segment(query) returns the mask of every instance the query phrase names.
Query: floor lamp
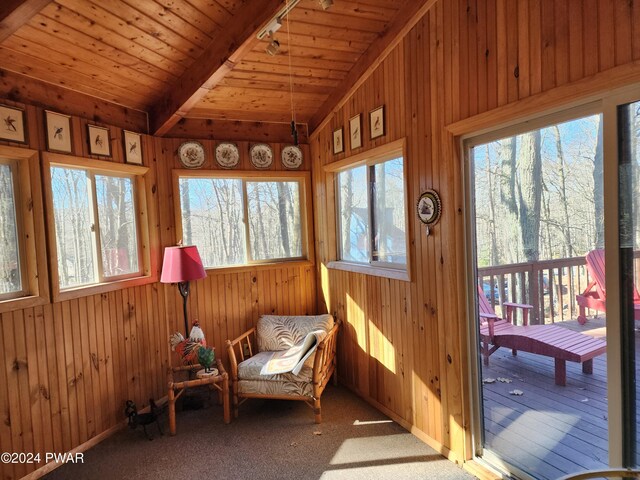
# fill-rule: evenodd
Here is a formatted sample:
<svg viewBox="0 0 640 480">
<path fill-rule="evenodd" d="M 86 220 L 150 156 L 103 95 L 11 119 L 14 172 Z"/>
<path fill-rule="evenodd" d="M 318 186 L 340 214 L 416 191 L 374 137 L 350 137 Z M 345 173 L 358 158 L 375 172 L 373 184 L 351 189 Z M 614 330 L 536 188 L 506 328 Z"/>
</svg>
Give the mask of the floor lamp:
<svg viewBox="0 0 640 480">
<path fill-rule="evenodd" d="M 187 309 L 187 298 L 189 294 L 189 281 L 206 278 L 206 273 L 203 266 L 202 261 L 196 246 L 175 246 L 165 248 L 161 278 L 161 283 L 177 283 L 179 291 L 183 299 L 184 324 L 185 330 L 185 338 L 189 337 L 189 327 Z"/>
</svg>

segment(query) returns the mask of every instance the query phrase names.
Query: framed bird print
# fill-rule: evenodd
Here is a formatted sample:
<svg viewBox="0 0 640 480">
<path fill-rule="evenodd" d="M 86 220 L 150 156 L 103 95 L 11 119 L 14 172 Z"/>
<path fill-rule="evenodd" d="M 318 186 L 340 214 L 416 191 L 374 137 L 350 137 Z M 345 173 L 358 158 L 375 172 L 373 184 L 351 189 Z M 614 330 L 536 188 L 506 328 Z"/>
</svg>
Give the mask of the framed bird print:
<svg viewBox="0 0 640 480">
<path fill-rule="evenodd" d="M 23 110 L 3 105 L 0 105 L 0 118 L 2 119 L 0 123 L 0 140 L 6 140 L 21 143 L 26 143 L 25 124 L 25 116 Z"/>
<path fill-rule="evenodd" d="M 349 120 L 350 140 L 350 146 L 351 150 L 353 150 L 362 147 L 361 124 L 361 114 L 357 114 Z"/>
<path fill-rule="evenodd" d="M 49 151 L 64 153 L 72 153 L 71 128 L 70 116 L 46 110 L 45 115 L 47 147 Z"/>
<path fill-rule="evenodd" d="M 343 128 L 337 128 L 333 133 L 333 155 L 338 154 L 344 152 L 343 132 Z"/>
<path fill-rule="evenodd" d="M 124 130 L 123 140 L 124 144 L 125 158 L 126 163 L 130 164 L 143 165 L 142 154 L 141 136 L 140 134 Z"/>
<path fill-rule="evenodd" d="M 111 157 L 109 128 L 92 125 L 88 125 L 88 131 L 89 153 L 92 155 Z"/>
<path fill-rule="evenodd" d="M 384 112 L 384 105 L 371 111 L 369 115 L 370 119 L 370 139 L 374 139 L 385 135 Z"/>
</svg>

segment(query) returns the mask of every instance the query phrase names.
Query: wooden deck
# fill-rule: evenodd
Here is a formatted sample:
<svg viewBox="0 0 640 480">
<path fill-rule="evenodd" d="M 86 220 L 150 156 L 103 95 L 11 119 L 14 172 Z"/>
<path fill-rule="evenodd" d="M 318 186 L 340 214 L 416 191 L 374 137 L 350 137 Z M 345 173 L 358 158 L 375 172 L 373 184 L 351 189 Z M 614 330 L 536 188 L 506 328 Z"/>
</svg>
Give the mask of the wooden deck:
<svg viewBox="0 0 640 480">
<path fill-rule="evenodd" d="M 483 366 L 482 379 L 494 378 L 497 382 L 483 385 L 483 395 L 485 418 L 485 447 L 496 453 L 506 461 L 540 479 L 554 479 L 565 474 L 590 469 L 605 468 L 608 460 L 608 439 L 606 373 L 606 356 L 602 355 L 594 359 L 594 370 L 592 375 L 582 374 L 581 365 L 567 361 L 567 385 L 563 387 L 554 384 L 554 360 L 548 357 L 524 353 L 512 356 L 510 350 L 502 349 L 491 355 L 489 368 Z M 585 326 L 580 326 L 575 322 L 565 322 L 565 326 L 598 337 L 605 336 L 604 320 L 589 320 Z M 513 396 L 509 392 L 517 389 L 523 392 L 523 396 Z M 513 383 L 502 383 L 496 380 L 500 377 L 510 379 Z M 636 350 L 640 345 L 640 334 L 636 332 Z"/>
</svg>

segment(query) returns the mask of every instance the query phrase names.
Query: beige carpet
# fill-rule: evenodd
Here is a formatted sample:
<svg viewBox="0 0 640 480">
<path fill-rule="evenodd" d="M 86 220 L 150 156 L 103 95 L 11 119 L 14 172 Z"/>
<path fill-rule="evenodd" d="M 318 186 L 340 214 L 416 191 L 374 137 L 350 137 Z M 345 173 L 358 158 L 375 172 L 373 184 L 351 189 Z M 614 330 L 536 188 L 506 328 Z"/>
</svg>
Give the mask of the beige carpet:
<svg viewBox="0 0 640 480">
<path fill-rule="evenodd" d="M 443 457 L 344 388 L 329 386 L 323 396 L 323 425 L 314 425 L 312 410 L 300 402 L 250 400 L 240 406 L 240 416 L 229 425 L 222 423 L 222 408 L 212 401 L 203 410 L 178 412 L 177 420 L 178 430 L 176 437 L 169 436 L 166 411 L 162 419 L 166 435 L 160 437 L 154 425 L 148 429 L 154 436 L 152 442 L 146 439 L 142 430 L 123 430 L 87 452 L 84 465 L 65 465 L 49 474 L 46 479 L 151 479 L 155 480 L 172 479 L 194 480 L 199 479 L 325 479 L 329 480 L 340 479 L 470 479 L 474 478 Z"/>
</svg>

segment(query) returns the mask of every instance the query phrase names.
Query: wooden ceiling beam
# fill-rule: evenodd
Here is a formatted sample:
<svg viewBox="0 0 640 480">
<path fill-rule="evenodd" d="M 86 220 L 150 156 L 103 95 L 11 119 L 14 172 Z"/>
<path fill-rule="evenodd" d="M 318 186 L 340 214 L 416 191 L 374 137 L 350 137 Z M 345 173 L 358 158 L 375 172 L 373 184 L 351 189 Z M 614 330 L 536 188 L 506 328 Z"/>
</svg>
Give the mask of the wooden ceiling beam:
<svg viewBox="0 0 640 480">
<path fill-rule="evenodd" d="M 309 121 L 309 130 L 312 136 L 330 120 L 332 114 L 342 107 L 352 95 L 384 60 L 416 24 L 438 0 L 405 0 L 399 11 L 389 27 L 366 51 L 335 90 L 330 94 L 328 98 Z"/>
<path fill-rule="evenodd" d="M 0 44 L 15 32 L 49 4 L 53 0 L 3 0 L 0 6 Z"/>
<path fill-rule="evenodd" d="M 252 50 L 259 41 L 257 35 L 262 27 L 283 7 L 283 0 L 248 0 L 228 24 L 228 28 L 217 33 L 200 57 L 185 72 L 178 81 L 167 90 L 165 98 L 150 110 L 150 124 L 152 133 L 156 135 L 164 135 L 182 118 L 241 61 L 244 56 Z"/>
</svg>

